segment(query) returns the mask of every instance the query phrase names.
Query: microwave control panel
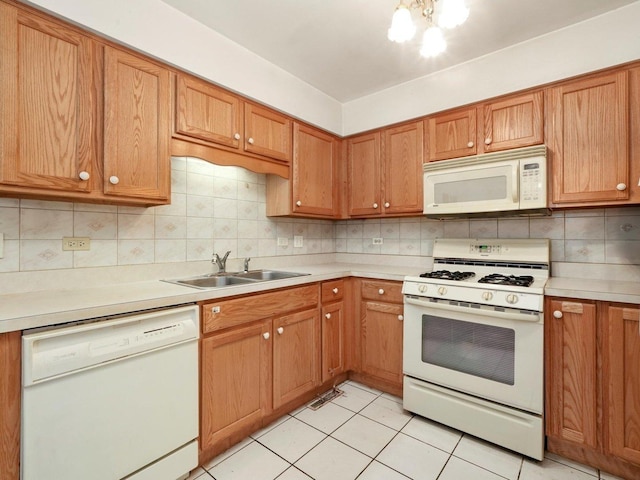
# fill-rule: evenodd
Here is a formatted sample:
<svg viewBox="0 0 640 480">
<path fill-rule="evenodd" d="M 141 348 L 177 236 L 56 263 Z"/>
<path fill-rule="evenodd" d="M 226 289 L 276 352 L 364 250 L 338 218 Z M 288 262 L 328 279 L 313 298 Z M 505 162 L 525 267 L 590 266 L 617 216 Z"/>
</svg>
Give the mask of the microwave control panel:
<svg viewBox="0 0 640 480">
<path fill-rule="evenodd" d="M 545 163 L 537 158 L 522 160 L 520 166 L 520 198 L 521 208 L 526 208 L 527 204 L 536 204 L 536 206 L 544 202 L 542 206 L 546 206 L 546 172 Z"/>
</svg>

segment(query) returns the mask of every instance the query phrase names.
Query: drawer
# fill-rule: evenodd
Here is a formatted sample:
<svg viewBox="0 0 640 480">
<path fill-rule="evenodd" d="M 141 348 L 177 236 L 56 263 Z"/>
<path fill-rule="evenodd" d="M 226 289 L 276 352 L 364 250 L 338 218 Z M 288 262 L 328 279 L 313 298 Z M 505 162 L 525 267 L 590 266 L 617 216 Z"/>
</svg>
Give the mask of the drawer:
<svg viewBox="0 0 640 480">
<path fill-rule="evenodd" d="M 401 282 L 374 280 L 362 280 L 361 294 L 362 299 L 382 301 L 392 303 L 403 304 L 402 286 Z"/>
<path fill-rule="evenodd" d="M 344 280 L 339 280 L 323 282 L 321 286 L 321 300 L 323 304 L 334 301 L 337 301 L 342 299 L 344 295 Z"/>
<path fill-rule="evenodd" d="M 239 325 L 243 323 L 279 315 L 298 310 L 317 306 L 319 301 L 319 288 L 318 283 L 306 286 L 277 291 L 243 296 L 227 300 L 223 299 L 212 301 L 202 305 L 202 316 L 203 334 Z"/>
</svg>

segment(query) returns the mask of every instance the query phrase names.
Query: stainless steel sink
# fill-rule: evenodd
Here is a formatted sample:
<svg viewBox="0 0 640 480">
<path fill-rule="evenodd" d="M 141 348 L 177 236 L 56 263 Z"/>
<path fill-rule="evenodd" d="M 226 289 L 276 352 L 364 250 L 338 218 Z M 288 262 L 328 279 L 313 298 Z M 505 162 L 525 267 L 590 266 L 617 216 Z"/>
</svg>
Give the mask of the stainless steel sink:
<svg viewBox="0 0 640 480">
<path fill-rule="evenodd" d="M 234 275 L 238 278 L 258 280 L 259 281 L 277 280 L 290 278 L 300 276 L 309 275 L 305 273 L 298 273 L 282 271 L 268 270 L 254 270 L 247 272 L 242 272 Z"/>
<path fill-rule="evenodd" d="M 303 273 L 299 273 L 271 270 L 252 270 L 254 271 L 206 275 L 183 279 L 165 280 L 166 282 L 203 289 L 210 289 L 261 282 L 265 281 L 285 279 L 309 274 Z"/>
</svg>

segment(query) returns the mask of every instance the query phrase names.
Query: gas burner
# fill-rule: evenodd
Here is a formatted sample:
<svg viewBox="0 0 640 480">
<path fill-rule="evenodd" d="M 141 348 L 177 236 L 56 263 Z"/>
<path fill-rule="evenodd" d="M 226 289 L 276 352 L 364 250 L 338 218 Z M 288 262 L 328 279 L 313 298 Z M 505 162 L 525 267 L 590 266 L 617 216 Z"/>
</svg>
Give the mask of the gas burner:
<svg viewBox="0 0 640 480">
<path fill-rule="evenodd" d="M 420 277 L 427 278 L 432 278 L 446 280 L 461 281 L 475 276 L 475 272 L 463 272 L 459 271 L 453 272 L 446 270 L 440 270 L 438 271 L 428 272 L 420 275 Z"/>
<path fill-rule="evenodd" d="M 478 283 L 483 283 L 501 285 L 519 286 L 524 287 L 529 287 L 534 281 L 533 276 L 519 276 L 499 274 L 490 274 L 478 280 Z"/>
</svg>

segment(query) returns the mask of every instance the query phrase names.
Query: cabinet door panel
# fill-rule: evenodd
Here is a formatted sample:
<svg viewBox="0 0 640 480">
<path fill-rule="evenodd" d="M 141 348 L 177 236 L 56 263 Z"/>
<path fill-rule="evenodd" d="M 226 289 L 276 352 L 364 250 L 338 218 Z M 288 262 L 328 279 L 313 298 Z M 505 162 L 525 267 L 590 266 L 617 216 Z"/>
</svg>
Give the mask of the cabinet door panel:
<svg viewBox="0 0 640 480">
<path fill-rule="evenodd" d="M 0 116 L 3 130 L 0 147 L 0 183 L 73 192 L 87 192 L 101 187 L 97 167 L 97 143 L 93 133 L 97 116 L 95 85 L 100 81 L 94 41 L 60 25 L 30 16 L 9 5 L 0 3 L 0 83 Z M 91 175 L 88 181 L 79 179 L 79 174 L 84 171 Z"/>
<path fill-rule="evenodd" d="M 292 132 L 292 124 L 291 119 L 274 111 L 245 102 L 245 140 L 244 149 L 249 152 L 261 155 L 290 163 L 292 152 L 291 144 Z"/>
<path fill-rule="evenodd" d="M 320 334 L 319 311 L 315 309 L 278 318 L 273 320 L 273 334 L 274 338 L 273 351 L 273 408 L 277 408 L 296 398 L 315 387 L 319 382 L 320 367 L 319 362 Z"/>
<path fill-rule="evenodd" d="M 627 71 L 600 76 L 557 87 L 550 90 L 551 135 L 553 203 L 566 204 L 584 202 L 621 201 L 629 198 L 628 105 Z M 624 184 L 626 188 L 618 191 L 618 184 Z"/>
<path fill-rule="evenodd" d="M 400 213 L 423 212 L 423 173 L 422 169 L 423 157 L 423 121 L 413 123 L 393 128 L 389 128 L 384 131 L 383 153 L 385 168 L 383 208 L 386 214 Z"/>
<path fill-rule="evenodd" d="M 636 308 L 617 306 L 610 306 L 607 310 L 605 355 L 607 355 L 605 388 L 608 393 L 605 397 L 608 444 L 608 452 L 636 464 L 640 465 L 640 384 L 638 380 L 640 376 L 640 308 Z"/>
<path fill-rule="evenodd" d="M 403 305 L 397 305 L 368 301 L 362 303 L 361 315 L 362 369 L 364 373 L 369 374 L 398 385 L 402 384 L 402 369 L 403 325 L 398 316 L 403 314 Z"/>
<path fill-rule="evenodd" d="M 595 304 L 573 302 L 556 299 L 549 301 L 548 315 L 545 322 L 547 345 L 547 403 L 546 410 L 547 434 L 585 446 L 595 448 L 597 444 L 597 413 L 596 308 Z M 560 312 L 562 318 L 557 318 L 550 312 Z"/>
<path fill-rule="evenodd" d="M 209 142 L 239 148 L 241 135 L 242 119 L 241 103 L 239 98 L 210 84 L 178 74 L 176 89 L 176 132 Z"/>
<path fill-rule="evenodd" d="M 201 363 L 201 430 L 200 434 L 201 450 L 205 450 L 235 431 L 252 424 L 257 424 L 269 410 L 271 389 L 271 339 L 264 339 L 264 334 L 270 333 L 271 322 L 267 320 L 253 325 L 207 337 L 202 340 Z"/>
<path fill-rule="evenodd" d="M 296 123 L 294 125 L 294 156 L 292 166 L 292 192 L 293 212 L 298 213 L 305 213 L 330 217 L 338 214 L 338 199 L 336 194 L 338 181 L 337 169 L 338 165 L 338 156 L 337 141 L 332 137 L 318 130 Z"/>
<path fill-rule="evenodd" d="M 379 214 L 381 210 L 381 167 L 380 144 L 380 131 L 375 133 L 359 136 L 348 140 L 348 178 L 349 200 L 349 215 L 354 216 Z"/>
<path fill-rule="evenodd" d="M 479 139 L 483 144 L 484 153 L 539 144 L 543 143 L 544 122 L 543 101 L 543 91 L 533 93 L 504 100 L 499 102 L 493 102 L 484 106 L 484 138 Z"/>
<path fill-rule="evenodd" d="M 428 119 L 429 130 L 428 143 L 429 152 L 428 153 L 429 161 L 447 159 L 477 154 L 476 135 L 476 108 L 459 110 L 446 114 L 434 116 Z"/>
<path fill-rule="evenodd" d="M 152 63 L 130 54 L 105 46 L 105 123 L 104 190 L 106 194 L 168 200 L 170 187 L 169 123 L 170 79 L 169 71 Z M 117 183 L 109 181 L 112 176 L 118 177 Z"/>
<path fill-rule="evenodd" d="M 344 371 L 344 342 L 343 338 L 344 326 L 344 309 L 342 301 L 323 307 L 321 320 L 322 322 L 322 382 L 328 381 L 333 377 Z"/>
</svg>

